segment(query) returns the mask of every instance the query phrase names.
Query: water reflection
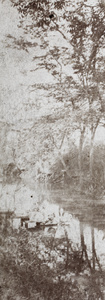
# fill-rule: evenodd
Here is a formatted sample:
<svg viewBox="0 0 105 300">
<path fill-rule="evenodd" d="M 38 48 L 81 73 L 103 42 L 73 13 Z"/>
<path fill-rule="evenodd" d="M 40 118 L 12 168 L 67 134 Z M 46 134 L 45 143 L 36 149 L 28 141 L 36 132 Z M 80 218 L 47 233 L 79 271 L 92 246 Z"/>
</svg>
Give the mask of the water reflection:
<svg viewBox="0 0 105 300">
<path fill-rule="evenodd" d="M 4 184 L 0 183 L 0 210 L 3 211 L 15 211 L 16 214 L 26 214 L 27 212 L 32 211 L 33 207 L 36 202 L 40 203 L 41 202 L 47 198 L 47 200 L 49 199 L 49 195 L 48 191 L 43 184 L 34 186 L 27 186 L 21 183 L 17 184 L 11 184 L 13 185 L 8 184 L 2 185 Z"/>
<path fill-rule="evenodd" d="M 73 216 L 73 213 L 77 215 L 77 209 L 74 204 L 72 199 L 68 204 L 63 197 L 65 198 L 65 194 L 61 196 L 60 192 L 49 190 L 43 186 L 39 186 L 36 190 L 31 188 L 27 188 L 24 186 L 8 186 L 1 188 L 1 195 L 0 210 L 10 211 L 14 214 L 2 213 L 2 231 L 4 227 L 8 228 L 8 219 L 11 220 L 11 226 L 16 229 L 22 226 L 26 230 L 32 230 L 31 241 L 31 247 L 35 250 L 34 232 L 41 230 L 41 234 L 45 240 L 37 245 L 39 249 L 39 258 L 43 259 L 51 269 L 55 267 L 57 263 L 60 264 L 61 271 L 60 275 L 62 279 L 64 275 L 63 271 L 66 270 L 66 276 L 68 279 L 76 277 L 81 286 L 83 277 L 84 277 L 84 283 L 87 287 L 87 281 L 91 286 L 91 290 L 92 288 L 98 297 L 89 299 L 105 299 L 105 245 L 104 222 L 101 222 L 103 229 L 99 230 L 100 216 L 97 219 L 97 225 L 94 221 L 94 211 L 97 211 L 96 202 L 92 207 L 91 215 L 87 218 L 86 220 L 86 206 L 85 209 L 81 206 L 78 211 L 78 217 Z M 61 202 L 60 201 L 55 202 L 55 197 L 61 197 Z M 90 279 L 89 274 L 91 274 L 91 281 L 89 282 Z M 67 212 L 67 204 L 69 208 Z M 90 216 L 92 217 L 89 223 Z M 70 208 L 71 206 L 71 213 L 70 214 Z M 50 239 L 50 245 L 48 244 Z M 85 216 L 85 222 L 84 219 L 84 214 Z"/>
</svg>

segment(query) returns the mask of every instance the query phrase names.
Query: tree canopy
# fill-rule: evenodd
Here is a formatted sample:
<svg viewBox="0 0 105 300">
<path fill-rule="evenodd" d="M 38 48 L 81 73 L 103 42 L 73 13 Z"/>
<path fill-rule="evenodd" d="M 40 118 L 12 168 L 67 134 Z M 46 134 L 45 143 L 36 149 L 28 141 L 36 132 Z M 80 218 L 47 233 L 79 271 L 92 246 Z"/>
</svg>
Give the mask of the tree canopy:
<svg viewBox="0 0 105 300">
<path fill-rule="evenodd" d="M 27 140 L 28 136 L 32 147 L 32 153 L 36 152 L 40 157 L 43 154 L 44 159 L 53 152 L 55 148 L 59 150 L 63 143 L 63 139 L 66 137 L 69 143 L 73 133 L 78 131 L 80 139 L 79 147 L 79 166 L 81 161 L 84 142 L 88 131 L 90 131 L 91 136 L 90 149 L 92 151 L 96 129 L 100 125 L 104 126 L 105 118 L 104 90 L 105 84 L 104 68 L 105 56 L 105 5 L 104 0 L 96 1 L 83 0 L 67 1 L 27 0 L 10 0 L 11 4 L 18 12 L 19 19 L 18 28 L 20 35 L 15 36 L 12 33 L 7 35 L 8 44 L 7 46 L 23 53 L 25 58 L 23 63 L 25 67 L 21 71 L 25 76 L 29 71 L 30 80 L 27 79 L 24 85 L 27 90 L 27 99 L 15 101 L 18 108 L 19 116 L 23 118 L 23 110 L 26 117 L 29 121 L 19 141 L 23 138 L 28 152 L 29 146 Z M 39 83 L 37 83 L 37 74 L 39 74 Z M 31 132 L 34 137 L 33 139 L 29 136 Z M 31 157 L 34 162 L 34 154 Z M 40 134 L 40 141 L 38 139 Z"/>
</svg>

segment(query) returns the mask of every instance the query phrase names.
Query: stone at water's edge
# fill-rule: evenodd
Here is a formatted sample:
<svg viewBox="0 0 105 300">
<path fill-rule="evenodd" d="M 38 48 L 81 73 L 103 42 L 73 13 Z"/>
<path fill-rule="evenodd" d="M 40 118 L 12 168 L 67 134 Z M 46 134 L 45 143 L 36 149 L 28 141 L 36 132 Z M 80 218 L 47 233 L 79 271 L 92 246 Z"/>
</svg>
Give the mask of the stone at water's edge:
<svg viewBox="0 0 105 300">
<path fill-rule="evenodd" d="M 24 226 L 22 225 L 26 222 L 24 221 L 29 221 L 29 216 L 22 216 L 21 219 L 21 226 Z"/>
<path fill-rule="evenodd" d="M 30 221 L 26 221 L 25 224 L 25 228 L 28 229 L 45 229 L 47 227 L 54 227 L 58 225 L 57 223 L 48 223 L 38 222 Z"/>
<path fill-rule="evenodd" d="M 19 229 L 21 226 L 21 218 L 13 218 L 13 224 L 12 222 L 13 225 L 14 230 L 15 229 Z"/>
<path fill-rule="evenodd" d="M 30 222 L 26 221 L 25 224 L 25 228 L 30 229 L 36 228 L 36 222 L 34 222 L 32 221 L 33 222 L 28 221 Z"/>
</svg>

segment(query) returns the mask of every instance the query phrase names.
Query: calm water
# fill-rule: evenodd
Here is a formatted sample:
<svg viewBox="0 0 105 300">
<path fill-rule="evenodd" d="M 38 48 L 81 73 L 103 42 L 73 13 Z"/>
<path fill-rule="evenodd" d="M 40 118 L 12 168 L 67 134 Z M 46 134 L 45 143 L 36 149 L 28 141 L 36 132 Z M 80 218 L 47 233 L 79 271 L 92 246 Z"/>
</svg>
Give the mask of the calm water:
<svg viewBox="0 0 105 300">
<path fill-rule="evenodd" d="M 82 247 L 83 256 L 91 272 L 98 272 L 97 278 L 100 279 L 100 287 L 103 293 L 103 298 L 96 298 L 99 299 L 105 299 L 105 217 L 104 219 L 105 211 L 105 207 L 104 200 L 102 201 L 88 199 L 84 196 L 75 195 L 71 197 L 69 188 L 51 188 L 51 186 L 46 186 L 42 184 L 37 184 L 33 187 L 31 186 L 27 187 L 21 184 L 22 185 L 10 185 L 0 186 L 0 193 L 1 197 L 0 204 L 0 211 L 8 211 L 6 210 L 14 211 L 17 216 L 24 214 L 25 215 L 32 212 L 37 202 L 40 210 L 44 202 L 46 204 L 48 212 L 52 210 L 58 218 L 58 212 L 63 208 L 62 222 L 58 222 L 57 226 L 52 232 L 54 232 L 54 237 L 58 239 L 64 237 L 66 232 L 67 237 L 71 242 L 74 247 Z M 48 236 L 51 232 L 49 233 L 49 228 L 45 228 L 43 234 Z"/>
<path fill-rule="evenodd" d="M 4 185 L 1 182 L 0 187 L 0 210 L 2 210 L 7 211 L 8 209 L 17 213 L 23 213 L 25 214 L 30 211 L 33 210 L 33 207 L 36 202 L 41 203 L 46 200 L 52 203 L 58 204 L 60 208 L 61 207 L 66 211 L 75 216 L 82 222 L 86 224 L 90 224 L 91 226 L 95 227 L 104 231 L 105 227 L 105 200 L 94 200 L 85 196 L 81 196 L 77 194 L 71 195 L 70 194 L 69 186 L 68 188 L 67 186 L 63 188 L 61 187 L 59 188 L 55 186 L 56 187 L 51 187 L 50 185 L 38 184 L 38 183 L 34 185 L 26 186 L 21 183 L 22 184 Z"/>
</svg>

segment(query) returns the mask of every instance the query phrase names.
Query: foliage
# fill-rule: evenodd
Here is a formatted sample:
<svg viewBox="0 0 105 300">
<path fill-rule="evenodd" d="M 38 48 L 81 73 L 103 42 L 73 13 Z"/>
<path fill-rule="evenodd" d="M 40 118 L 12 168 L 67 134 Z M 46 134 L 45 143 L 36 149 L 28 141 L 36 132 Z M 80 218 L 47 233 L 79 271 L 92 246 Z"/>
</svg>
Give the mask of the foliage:
<svg viewBox="0 0 105 300">
<path fill-rule="evenodd" d="M 100 123 L 104 126 L 104 71 L 103 67 L 105 59 L 104 50 L 105 46 L 104 42 L 105 26 L 105 11 L 103 1 L 96 1 L 95 5 L 87 1 L 50 1 L 44 0 L 38 1 L 30 0 L 11 0 L 11 5 L 18 11 L 19 21 L 17 25 L 21 36 L 15 36 L 9 33 L 7 35 L 7 47 L 16 51 L 16 53 L 24 53 L 27 64 L 26 69 L 21 71 L 27 75 L 27 90 L 27 97 L 23 95 L 24 100 L 17 101 L 14 111 L 17 111 L 16 117 L 21 124 L 15 125 L 14 130 L 16 134 L 12 140 L 15 151 L 15 158 L 13 157 L 10 143 L 13 144 L 8 140 L 9 132 L 6 133 L 6 138 L 5 142 L 2 146 L 2 151 L 5 144 L 9 144 L 9 159 L 8 164 L 15 161 L 15 163 L 19 168 L 22 163 L 22 167 L 27 166 L 26 170 L 32 167 L 35 174 L 38 157 L 43 166 L 48 161 L 51 168 L 59 155 L 63 169 L 67 166 L 63 160 L 62 148 L 66 147 L 65 139 L 68 139 L 68 146 L 72 152 L 70 141 L 72 141 L 72 135 L 78 130 L 80 140 L 79 147 L 78 161 L 80 177 L 82 178 L 81 168 L 84 169 L 81 164 L 83 151 L 83 146 L 88 130 L 91 134 L 90 149 L 90 173 L 92 178 L 92 164 L 94 140 L 96 130 Z M 52 82 L 36 84 L 37 70 L 42 75 L 46 71 L 51 78 Z M 8 130 L 13 133 L 13 123 Z M 20 129 L 24 123 L 24 130 Z M 33 77 L 33 83 L 29 80 Z M 5 151 L 7 158 L 7 149 Z M 69 174 L 66 168 L 66 174 Z"/>
<path fill-rule="evenodd" d="M 39 259 L 38 256 L 39 250 L 34 250 L 37 247 L 34 247 L 33 251 L 31 246 L 29 242 L 30 239 L 29 234 L 20 232 L 19 235 L 15 234 L 6 238 L 2 245 L 2 263 L 1 267 L 3 272 L 8 273 L 11 279 L 11 285 L 13 292 L 15 287 L 15 283 L 17 286 L 16 295 L 23 296 L 28 299 L 37 299 L 37 294 L 40 299 L 55 299 L 61 299 L 59 298 L 66 299 L 78 299 L 82 299 L 82 295 L 77 286 L 76 287 L 76 282 L 72 283 L 71 280 L 69 283 L 62 280 L 64 279 L 58 280 L 53 280 L 59 273 L 59 269 L 54 270 L 49 268 L 45 262 L 44 264 L 44 260 Z M 40 234 L 38 238 L 35 234 L 34 238 L 37 239 L 37 245 L 41 243 Z M 7 244 L 8 246 L 8 251 L 4 251 Z M 11 287 L 7 293 L 10 294 L 11 292 Z M 12 253 L 10 252 L 12 247 Z M 14 281 L 12 280 L 14 276 Z M 4 289 L 3 291 L 5 296 Z M 7 275 L 6 276 L 7 279 Z"/>
<path fill-rule="evenodd" d="M 93 156 L 93 175 L 92 179 L 90 176 L 89 169 L 89 150 L 90 152 L 89 141 L 88 144 L 84 145 L 83 151 L 82 154 L 82 174 L 83 178 L 82 187 L 82 191 L 83 193 L 94 194 L 94 196 L 101 196 L 105 187 L 105 176 L 104 171 L 105 173 L 104 167 L 105 169 L 103 162 L 104 160 L 105 146 L 100 144 L 94 145 Z M 72 186 L 79 187 L 79 176 L 78 155 L 78 150 L 77 146 L 74 145 L 74 147 L 71 147 L 69 152 L 63 156 L 64 161 L 69 173 L 69 177 L 68 178 L 67 174 L 64 169 L 61 161 L 59 157 L 51 169 L 51 173 L 52 175 L 50 181 L 53 183 L 57 182 L 66 184 L 69 183 L 69 187 L 72 188 Z M 92 185 L 92 190 L 91 188 Z"/>
<path fill-rule="evenodd" d="M 103 297 L 101 290 L 100 279 L 100 271 L 96 270 L 96 272 L 92 273 L 91 264 L 89 270 L 89 259 L 87 259 L 87 255 L 83 256 L 83 251 L 87 252 L 82 235 L 81 238 L 83 248 L 75 247 L 72 242 L 68 238 L 65 231 L 65 237 L 61 238 L 55 238 L 51 230 L 48 233 L 48 237 L 39 231 L 29 232 L 23 229 L 18 231 L 10 227 L 9 221 L 11 221 L 11 217 L 8 213 L 4 221 L 1 214 L 2 230 L 6 224 L 7 231 L 1 231 L 0 239 L 1 243 L 1 265 L 2 277 L 0 294 L 1 292 L 1 299 L 20 299 L 21 297 L 32 300 L 35 299 L 54 299 L 89 299 L 90 296 L 93 299 L 100 299 L 97 297 Z M 5 281 L 3 282 L 4 277 Z"/>
<path fill-rule="evenodd" d="M 64 102 L 66 96 L 66 102 L 69 96 L 69 102 L 73 105 L 73 109 L 75 109 L 74 118 L 74 122 L 79 123 L 79 128 L 81 128 L 81 122 L 91 129 L 97 127 L 100 120 L 103 116 L 102 108 L 103 104 L 103 100 L 100 94 L 100 85 L 102 81 L 101 77 L 97 87 L 97 78 L 99 74 L 100 62 L 105 59 L 103 53 L 104 47 L 105 18 L 102 3 L 101 4 L 97 2 L 96 5 L 89 5 L 88 1 L 82 2 L 83 1 L 73 3 L 70 1 L 68 7 L 68 1 L 53 2 L 42 0 L 39 5 L 39 1 L 12 1 L 15 6 L 17 7 L 23 18 L 21 25 L 25 24 L 26 16 L 31 16 L 32 28 L 32 33 L 34 37 L 34 29 L 35 27 L 41 39 L 43 32 L 46 37 L 46 41 L 43 40 L 42 47 L 46 49 L 46 54 L 38 57 L 34 57 L 35 60 L 39 59 L 39 68 L 44 66 L 56 79 L 58 86 L 55 87 L 56 93 L 53 89 L 53 95 L 58 94 L 57 99 Z M 67 47 L 57 46 L 50 47 L 49 31 L 59 32 L 59 33 L 67 43 Z M 68 64 L 74 69 L 74 73 L 78 75 L 73 82 L 73 76 L 68 76 L 63 70 Z M 73 90 L 75 96 L 72 98 L 70 91 L 70 89 Z M 29 26 L 27 29 L 31 33 Z M 60 93 L 60 88 L 61 90 L 61 96 Z M 48 49 L 49 44 L 49 51 Z"/>
</svg>

